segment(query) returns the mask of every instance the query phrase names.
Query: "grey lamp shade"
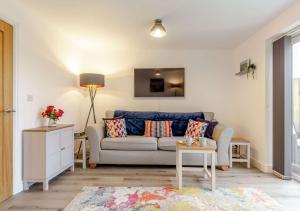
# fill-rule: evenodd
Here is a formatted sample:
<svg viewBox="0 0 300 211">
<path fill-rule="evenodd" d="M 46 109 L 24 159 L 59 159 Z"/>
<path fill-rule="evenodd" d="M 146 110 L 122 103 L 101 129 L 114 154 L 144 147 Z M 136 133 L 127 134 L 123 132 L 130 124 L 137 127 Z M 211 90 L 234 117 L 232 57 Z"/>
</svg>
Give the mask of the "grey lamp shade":
<svg viewBox="0 0 300 211">
<path fill-rule="evenodd" d="M 100 74 L 90 73 L 82 73 L 84 74 L 80 74 L 80 87 L 93 87 L 97 88 L 104 87 L 105 85 L 105 80 L 104 75 Z"/>
</svg>

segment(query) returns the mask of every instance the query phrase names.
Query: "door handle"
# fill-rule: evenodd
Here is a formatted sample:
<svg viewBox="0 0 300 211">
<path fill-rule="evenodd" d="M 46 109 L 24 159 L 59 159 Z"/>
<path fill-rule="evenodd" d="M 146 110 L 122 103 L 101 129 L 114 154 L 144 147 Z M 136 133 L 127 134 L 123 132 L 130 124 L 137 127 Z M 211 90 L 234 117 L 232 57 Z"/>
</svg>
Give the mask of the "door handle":
<svg viewBox="0 0 300 211">
<path fill-rule="evenodd" d="M 14 109 L 10 108 L 9 109 L 5 109 L 0 112 L 9 113 L 16 112 Z"/>
</svg>

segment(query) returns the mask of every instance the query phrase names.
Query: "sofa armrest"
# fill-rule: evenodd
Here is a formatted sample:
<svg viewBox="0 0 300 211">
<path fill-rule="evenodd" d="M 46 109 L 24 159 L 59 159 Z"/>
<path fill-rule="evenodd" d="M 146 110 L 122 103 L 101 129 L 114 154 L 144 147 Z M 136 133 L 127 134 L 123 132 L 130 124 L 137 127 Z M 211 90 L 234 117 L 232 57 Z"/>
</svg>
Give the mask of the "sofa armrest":
<svg viewBox="0 0 300 211">
<path fill-rule="evenodd" d="M 224 125 L 218 124 L 214 129 L 212 137 L 217 143 L 217 151 L 218 165 L 229 165 L 229 148 L 230 144 L 233 134 L 233 129 L 231 128 L 225 127 Z"/>
<path fill-rule="evenodd" d="M 104 137 L 104 129 L 97 124 L 88 125 L 85 131 L 88 138 L 88 142 L 90 147 L 90 152 L 89 163 L 99 163 L 100 159 L 99 157 L 99 153 L 101 149 L 100 143 L 101 141 Z"/>
</svg>

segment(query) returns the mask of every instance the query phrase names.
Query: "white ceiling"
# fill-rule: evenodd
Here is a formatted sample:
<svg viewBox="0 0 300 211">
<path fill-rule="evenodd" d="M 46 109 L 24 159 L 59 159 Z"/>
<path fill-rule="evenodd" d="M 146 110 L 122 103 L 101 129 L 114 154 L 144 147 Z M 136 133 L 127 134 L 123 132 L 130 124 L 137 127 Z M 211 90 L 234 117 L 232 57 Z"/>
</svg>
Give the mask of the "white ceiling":
<svg viewBox="0 0 300 211">
<path fill-rule="evenodd" d="M 250 36 L 261 27 L 288 7 L 297 0 L 25 0 L 18 0 L 21 4 L 35 13 L 40 18 L 44 19 L 55 26 L 71 39 L 78 40 L 86 44 L 95 45 L 101 43 L 101 46 L 109 48 L 168 49 L 203 49 L 232 48 L 239 44 Z M 154 19 L 161 18 L 167 31 L 167 36 L 161 39 L 152 38 L 149 34 L 149 29 Z"/>
</svg>

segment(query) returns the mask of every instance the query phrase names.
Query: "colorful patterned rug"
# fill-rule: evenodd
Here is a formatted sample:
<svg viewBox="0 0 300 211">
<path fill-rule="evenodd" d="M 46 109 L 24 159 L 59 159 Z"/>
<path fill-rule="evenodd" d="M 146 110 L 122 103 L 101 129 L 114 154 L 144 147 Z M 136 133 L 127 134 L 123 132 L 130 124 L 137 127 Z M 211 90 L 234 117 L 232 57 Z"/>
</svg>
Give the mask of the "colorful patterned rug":
<svg viewBox="0 0 300 211">
<path fill-rule="evenodd" d="M 131 211 L 155 211 L 159 210 L 170 211 L 186 211 L 219 210 L 223 211 L 230 210 L 247 210 L 252 211 L 273 210 L 280 211 L 285 209 L 267 194 L 252 188 L 219 188 L 212 192 L 208 189 L 190 188 L 184 188 L 180 190 L 170 187 L 84 187 L 82 190 L 65 209 L 65 211 L 104 211 L 111 210 L 118 211 L 122 210 Z"/>
</svg>

